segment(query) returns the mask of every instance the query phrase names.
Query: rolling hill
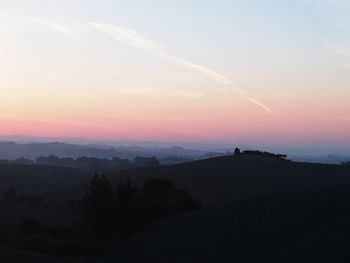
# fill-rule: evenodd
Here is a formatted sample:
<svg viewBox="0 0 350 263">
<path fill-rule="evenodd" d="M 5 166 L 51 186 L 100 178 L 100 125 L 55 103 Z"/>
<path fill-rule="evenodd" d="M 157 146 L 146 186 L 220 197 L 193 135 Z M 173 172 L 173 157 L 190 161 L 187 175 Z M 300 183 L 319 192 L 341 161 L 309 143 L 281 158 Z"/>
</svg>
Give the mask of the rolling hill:
<svg viewBox="0 0 350 263">
<path fill-rule="evenodd" d="M 253 156 L 232 156 L 211 159 L 167 167 L 137 169 L 117 172 L 108 177 L 115 181 L 130 179 L 139 184 L 151 177 L 171 179 L 180 187 L 187 190 L 205 205 L 203 209 L 167 218 L 153 224 L 129 239 L 109 255 L 99 258 L 94 262 L 115 262 L 118 258 L 121 262 L 130 263 L 166 262 L 170 263 L 215 262 L 306 262 L 350 262 L 350 252 L 347 245 L 350 241 L 350 168 L 345 166 L 290 162 L 286 160 Z"/>
<path fill-rule="evenodd" d="M 31 194 L 42 195 L 46 198 L 53 200 L 71 200 L 75 199 L 79 196 L 80 198 L 83 189 L 88 183 L 92 175 L 86 171 L 72 168 L 38 165 L 0 164 L 0 193 L 10 187 L 15 187 L 19 194 Z"/>
<path fill-rule="evenodd" d="M 117 171 L 107 175 L 108 180 L 114 184 L 129 180 L 134 184 L 142 185 L 149 178 L 171 179 L 177 189 L 185 189 L 196 199 L 202 203 L 203 209 L 169 217 L 154 223 L 121 243 L 109 254 L 89 261 L 94 262 L 114 262 L 118 260 L 131 263 L 184 262 L 257 262 L 262 259 L 274 262 L 348 262 L 350 258 L 346 244 L 350 241 L 350 166 L 294 162 L 282 159 L 255 155 L 255 154 L 220 157 L 168 166 L 147 167 Z M 80 170 L 60 167 L 32 165 L 0 165 L 0 190 L 12 185 L 24 192 L 45 194 L 49 198 L 75 200 L 80 199 L 92 175 Z M 50 224 L 56 224 L 55 220 L 63 221 L 70 218 L 62 214 L 56 214 L 51 211 L 18 211 L 17 205 L 7 206 L 2 205 L 1 210 L 11 216 L 34 213 Z M 2 224 L 7 225 L 11 222 L 5 220 Z"/>
<path fill-rule="evenodd" d="M 312 262 L 323 263 L 327 262 L 338 263 L 350 262 L 350 253 L 348 246 L 350 239 L 350 186 L 279 194 L 269 196 L 236 201 L 222 206 L 212 207 L 168 218 L 154 224 L 131 238 L 109 255 L 98 259 L 94 262 L 114 262 L 118 261 L 126 263 L 188 263 L 201 262 L 205 263 L 220 262 L 224 263 L 241 262 L 308 263 Z"/>
<path fill-rule="evenodd" d="M 331 186 L 350 184 L 350 167 L 346 166 L 323 164 L 293 162 L 282 159 L 250 155 L 239 155 L 214 158 L 170 166 L 152 167 L 119 171 L 109 175 L 110 180 L 114 182 L 130 180 L 134 183 L 141 184 L 148 178 L 165 178 L 174 181 L 176 187 L 187 190 L 191 194 L 205 206 L 210 206 L 223 204 L 235 200 L 244 199 L 278 193 L 289 192 L 312 189 L 319 189 Z"/>
</svg>

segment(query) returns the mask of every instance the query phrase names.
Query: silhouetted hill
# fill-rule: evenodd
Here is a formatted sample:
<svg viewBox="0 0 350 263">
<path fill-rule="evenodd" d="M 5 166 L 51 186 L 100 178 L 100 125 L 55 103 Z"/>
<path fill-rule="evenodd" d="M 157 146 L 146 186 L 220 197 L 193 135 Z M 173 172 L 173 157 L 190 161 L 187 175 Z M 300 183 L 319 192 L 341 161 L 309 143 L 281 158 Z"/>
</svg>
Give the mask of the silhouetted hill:
<svg viewBox="0 0 350 263">
<path fill-rule="evenodd" d="M 350 166 L 294 162 L 275 157 L 256 154 L 238 154 L 240 155 L 214 158 L 167 166 L 148 167 L 117 171 L 106 176 L 114 187 L 122 181 L 142 186 L 146 180 L 151 178 L 168 179 L 175 183 L 174 188 L 186 190 L 194 199 L 198 201 L 205 207 L 198 211 L 170 217 L 152 225 L 124 243 L 118 239 L 119 248 L 113 249 L 113 243 L 103 244 L 115 252 L 105 257 L 97 258 L 95 262 L 113 262 L 117 260 L 124 262 L 254 262 L 265 259 L 269 262 L 348 262 L 350 258 L 347 250 L 350 216 Z M 0 165 L 0 191 L 13 186 L 20 192 L 31 194 L 38 193 L 52 200 L 80 200 L 91 178 L 91 174 L 77 169 L 35 165 Z M 25 204 L 4 202 L 0 207 L 7 217 L 2 222 L 3 226 L 9 225 L 11 218 L 18 222 L 22 214 L 27 217 L 33 213 L 33 217 L 42 219 L 42 224 L 56 224 L 58 217 L 61 221 L 74 219 L 74 213 L 70 215 L 41 207 L 36 211 Z"/>
<path fill-rule="evenodd" d="M 184 263 L 205 262 L 209 263 L 216 262 L 228 263 L 235 262 L 245 262 L 254 263 L 258 262 L 319 263 L 331 262 L 337 263 L 350 261 L 350 253 L 348 246 L 350 239 L 349 221 L 350 217 L 350 186 L 280 194 L 238 201 L 222 206 L 207 208 L 197 211 L 168 218 L 151 226 L 144 231 L 131 238 L 112 254 L 103 258 L 100 258 L 94 262 L 114 262 L 118 260 L 125 263 L 160 263 L 164 262 L 171 263 L 179 262 Z"/>
<path fill-rule="evenodd" d="M 237 156 L 227 156 L 170 166 L 144 168 L 121 171 L 114 173 L 109 176 L 111 180 L 116 181 L 129 179 L 133 182 L 142 184 L 147 178 L 164 178 L 169 179 L 175 182 L 176 187 L 187 190 L 191 194 L 204 205 L 214 205 L 226 203 L 233 200 L 251 198 L 251 197 L 283 192 L 289 192 L 307 189 L 319 189 L 324 187 L 350 184 L 350 167 L 335 165 L 294 162 L 277 158 L 249 155 L 241 155 Z"/>
<path fill-rule="evenodd" d="M 23 251 L 16 249 L 0 246 L 0 262 L 5 263 L 38 263 L 73 263 L 78 261 L 57 257 L 33 252 Z"/>
<path fill-rule="evenodd" d="M 52 200 L 63 199 L 67 200 L 76 199 L 81 196 L 83 187 L 89 182 L 91 174 L 83 170 L 63 167 L 48 166 L 40 165 L 12 165 L 0 164 L 0 193 L 3 193 L 4 190 L 10 187 L 15 187 L 19 195 L 22 194 L 33 195 L 31 194 L 41 195 Z"/>
<path fill-rule="evenodd" d="M 107 176 L 115 185 L 120 181 L 126 181 L 130 178 L 132 182 L 140 185 L 150 178 L 163 178 L 172 180 L 177 188 L 187 190 L 204 205 L 213 205 L 225 203 L 238 199 L 242 199 L 269 194 L 307 189 L 320 188 L 335 185 L 350 184 L 350 166 L 293 162 L 281 159 L 250 155 L 242 155 L 213 158 L 175 165 L 155 167 L 148 167 L 117 171 Z M 81 195 L 93 174 L 82 170 L 70 168 L 38 165 L 0 165 L 0 192 L 11 186 L 17 187 L 18 192 L 42 193 L 53 196 L 61 194 L 72 198 Z"/>
<path fill-rule="evenodd" d="M 201 210 L 171 217 L 154 224 L 130 239 L 111 255 L 99 259 L 98 262 L 112 262 L 117 259 L 126 263 L 189 262 L 336 262 L 350 262 L 350 253 L 347 246 L 350 239 L 350 168 L 345 166 L 292 162 L 278 158 L 250 155 L 235 156 L 210 159 L 167 167 L 147 168 L 121 171 L 110 176 L 114 180 L 125 180 L 129 178 L 140 183 L 150 177 L 173 179 L 177 186 L 186 189 L 197 199 L 207 206 Z"/>
</svg>

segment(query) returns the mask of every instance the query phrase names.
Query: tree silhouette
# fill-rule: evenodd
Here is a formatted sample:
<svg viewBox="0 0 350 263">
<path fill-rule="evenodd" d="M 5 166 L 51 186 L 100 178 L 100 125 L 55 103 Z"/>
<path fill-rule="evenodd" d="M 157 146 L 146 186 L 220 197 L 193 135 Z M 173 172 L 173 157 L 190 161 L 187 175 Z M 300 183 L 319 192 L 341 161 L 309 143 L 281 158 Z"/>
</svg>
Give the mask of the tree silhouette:
<svg viewBox="0 0 350 263">
<path fill-rule="evenodd" d="M 140 188 L 132 185 L 130 179 L 126 183 L 120 182 L 114 189 L 104 176 L 99 176 L 96 174 L 92 179 L 87 189 L 83 202 L 83 207 L 81 215 L 85 226 L 87 226 L 100 238 L 106 238 L 114 236 L 126 236 L 136 231 L 151 222 L 165 216 L 194 209 L 200 208 L 200 204 L 193 199 L 187 192 L 174 189 L 172 181 L 161 179 L 147 179 L 142 188 Z"/>
<path fill-rule="evenodd" d="M 237 146 L 234 151 L 234 155 L 236 156 L 240 154 L 241 152 L 239 148 Z"/>
<path fill-rule="evenodd" d="M 85 223 L 91 227 L 100 231 L 104 232 L 109 225 L 113 222 L 113 217 L 111 217 L 111 213 L 114 207 L 114 193 L 113 188 L 107 180 L 104 175 L 100 176 L 95 174 L 90 183 L 85 194 L 83 201 L 83 205 L 82 216 Z"/>
</svg>

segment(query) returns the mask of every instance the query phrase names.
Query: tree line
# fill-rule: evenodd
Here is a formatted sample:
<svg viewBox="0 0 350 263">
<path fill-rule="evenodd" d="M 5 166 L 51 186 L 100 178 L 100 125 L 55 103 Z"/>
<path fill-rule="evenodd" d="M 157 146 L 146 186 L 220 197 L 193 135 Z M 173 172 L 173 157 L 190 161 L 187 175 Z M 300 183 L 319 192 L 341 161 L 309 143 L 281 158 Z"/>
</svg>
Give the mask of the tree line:
<svg viewBox="0 0 350 263">
<path fill-rule="evenodd" d="M 159 166 L 160 162 L 157 158 L 153 157 L 136 157 L 132 160 L 128 159 L 123 159 L 118 157 L 114 157 L 111 159 L 88 157 L 77 157 L 79 158 L 63 157 L 62 158 L 52 155 L 44 157 L 44 156 L 39 157 L 34 160 L 27 159 L 23 158 L 19 158 L 14 160 L 0 160 L 0 164 L 13 164 L 36 165 L 41 165 L 60 166 L 85 169 L 92 171 L 109 172 L 114 170 L 123 169 L 133 168 L 138 167 L 155 166 Z"/>
<path fill-rule="evenodd" d="M 139 186 L 132 184 L 130 180 L 114 185 L 109 182 L 106 176 L 95 174 L 86 189 L 85 193 L 73 212 L 76 217 L 73 225 L 61 227 L 48 226 L 39 218 L 23 218 L 19 225 L 15 225 L 7 228 L 0 228 L 0 244 L 21 249 L 41 252 L 54 255 L 78 258 L 82 256 L 87 257 L 105 253 L 110 240 L 120 240 L 135 233 L 147 225 L 164 217 L 197 209 L 202 206 L 190 194 L 183 190 L 176 189 L 172 181 L 164 179 L 149 179 Z M 9 188 L 3 192 L 3 198 L 10 202 L 19 202 L 20 198 L 15 188 Z M 46 210 L 50 208 L 46 206 L 41 206 Z"/>
<path fill-rule="evenodd" d="M 190 196 L 186 191 L 175 189 L 172 181 L 164 179 L 148 179 L 141 187 L 132 184 L 130 180 L 126 182 L 121 182 L 115 187 L 110 183 L 104 175 L 100 176 L 96 175 L 92 178 L 82 202 L 81 218 L 83 224 L 86 228 L 91 230 L 93 234 L 103 238 L 111 236 L 125 236 L 129 235 L 148 224 L 163 217 L 200 208 L 202 206 Z"/>
</svg>

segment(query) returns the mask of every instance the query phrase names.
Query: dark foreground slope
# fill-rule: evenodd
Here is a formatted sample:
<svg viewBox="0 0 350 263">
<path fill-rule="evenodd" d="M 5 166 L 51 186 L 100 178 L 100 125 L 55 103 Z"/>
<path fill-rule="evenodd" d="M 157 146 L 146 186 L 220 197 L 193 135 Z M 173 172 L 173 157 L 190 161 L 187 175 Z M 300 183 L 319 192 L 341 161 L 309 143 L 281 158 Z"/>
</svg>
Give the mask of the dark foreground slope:
<svg viewBox="0 0 350 263">
<path fill-rule="evenodd" d="M 68 259 L 61 258 L 48 255 L 45 255 L 33 252 L 23 251 L 11 248 L 0 246 L 0 262 L 5 263 L 66 263 L 81 262 Z"/>
<path fill-rule="evenodd" d="M 121 171 L 108 175 L 108 179 L 114 184 L 130 179 L 132 183 L 141 184 L 150 178 L 161 178 L 173 180 L 177 189 L 185 189 L 205 206 L 197 211 L 170 217 L 155 223 L 126 240 L 117 240 L 118 246 L 110 254 L 100 258 L 88 260 L 94 262 L 136 262 L 140 263 L 177 262 L 350 262 L 348 245 L 350 233 L 350 166 L 345 166 L 302 163 L 295 163 L 281 159 L 250 155 L 217 158 L 170 166 L 143 168 Z M 90 176 L 78 170 L 53 167 L 23 166 L 0 166 L 0 184 L 7 187 L 13 184 L 21 190 L 44 192 L 52 196 L 69 195 L 69 199 L 81 198 Z M 113 248 L 113 242 L 103 245 Z M 15 213 L 6 212 L 12 219 Z M 48 211 L 53 216 L 57 219 L 57 215 Z M 18 205 L 11 205 L 11 209 Z M 49 221 L 55 224 L 54 220 Z"/>
<path fill-rule="evenodd" d="M 148 178 L 166 178 L 175 182 L 176 187 L 185 189 L 205 206 L 208 206 L 228 203 L 233 200 L 252 198 L 258 196 L 270 195 L 276 193 L 290 192 L 311 189 L 318 189 L 331 186 L 350 184 L 350 166 L 346 166 L 306 163 L 300 163 L 287 161 L 282 159 L 259 156 L 241 155 L 216 158 L 199 161 L 177 165 L 160 167 L 135 169 L 122 171 L 117 172 L 109 176 L 110 180 L 117 182 L 121 180 L 126 180 L 131 179 L 132 182 L 141 184 Z"/>
<path fill-rule="evenodd" d="M 187 262 L 289 262 L 350 262 L 350 250 L 348 246 L 350 239 L 350 167 L 332 165 L 295 163 L 279 159 L 250 156 L 218 158 L 168 167 L 137 169 L 115 173 L 109 177 L 116 181 L 129 179 L 140 184 L 147 178 L 152 177 L 172 179 L 178 186 L 187 190 L 206 206 L 201 210 L 168 218 L 152 225 L 128 240 L 109 255 L 95 262 L 113 262 L 117 260 L 128 263 Z"/>
<path fill-rule="evenodd" d="M 130 239 L 112 254 L 95 262 L 115 262 L 118 258 L 118 262 L 131 263 L 160 263 L 225 262 L 229 263 L 234 262 L 297 262 L 314 263 L 333 262 L 350 262 L 350 250 L 348 245 L 350 241 L 350 186 L 327 189 L 281 194 L 270 196 L 237 201 L 225 206 L 207 208 L 167 219 L 152 226 Z"/>
<path fill-rule="evenodd" d="M 80 197 L 91 176 L 88 172 L 82 170 L 62 167 L 40 165 L 0 164 L 0 193 L 3 193 L 7 188 L 12 187 L 16 188 L 18 194 L 33 195 L 42 195 L 45 199 L 56 200 L 63 200 L 61 199 L 71 200 Z"/>
<path fill-rule="evenodd" d="M 0 231 L 4 228 L 19 226 L 25 220 L 32 219 L 36 220 L 45 226 L 64 226 L 71 225 L 75 216 L 75 212 L 67 209 L 65 203 L 75 202 L 81 198 L 85 188 L 89 181 L 91 175 L 84 171 L 76 169 L 50 166 L 30 165 L 17 165 L 0 164 Z M 16 193 L 11 199 L 5 197 L 6 190 L 11 189 L 15 189 Z M 65 205 L 63 210 L 62 205 Z"/>
</svg>

